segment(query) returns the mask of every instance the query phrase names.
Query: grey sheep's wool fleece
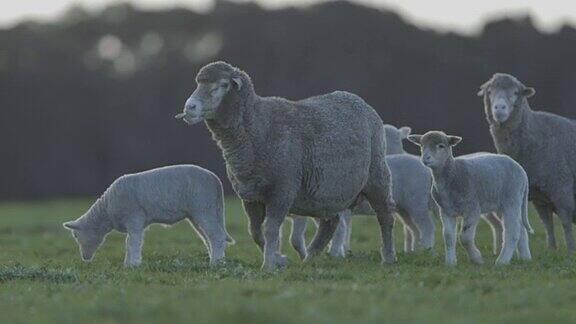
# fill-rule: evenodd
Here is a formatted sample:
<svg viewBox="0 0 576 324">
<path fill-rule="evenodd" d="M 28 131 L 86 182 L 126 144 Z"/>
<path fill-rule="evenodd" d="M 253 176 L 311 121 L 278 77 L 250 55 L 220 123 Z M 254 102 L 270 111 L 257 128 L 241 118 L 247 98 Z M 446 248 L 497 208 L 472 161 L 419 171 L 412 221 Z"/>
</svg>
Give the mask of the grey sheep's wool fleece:
<svg viewBox="0 0 576 324">
<path fill-rule="evenodd" d="M 228 175 L 234 189 L 241 199 L 250 222 L 250 232 L 255 242 L 263 251 L 263 269 L 271 270 L 285 264 L 286 258 L 279 252 L 279 229 L 287 213 L 320 217 L 320 229 L 307 250 L 308 258 L 317 255 L 326 246 L 338 223 L 337 213 L 350 207 L 361 197 L 366 197 L 376 211 L 383 240 L 382 255 L 385 262 L 395 262 L 395 254 L 392 235 L 394 205 L 391 194 L 389 171 L 385 159 L 385 148 L 382 121 L 374 109 L 358 96 L 347 92 L 338 91 L 297 101 L 276 97 L 261 97 L 256 94 L 251 80 L 248 74 L 224 62 L 216 62 L 204 66 L 197 75 L 197 88 L 187 101 L 181 118 L 191 124 L 204 120 L 221 150 L 226 163 Z"/>
<path fill-rule="evenodd" d="M 496 264 L 508 264 L 516 248 L 522 260 L 531 260 L 528 239 L 528 232 L 533 232 L 528 221 L 527 201 L 528 195 L 528 178 L 521 166 L 508 156 L 488 153 L 465 157 L 453 158 L 452 147 L 460 142 L 461 138 L 447 135 L 438 131 L 431 131 L 423 135 L 410 135 L 409 140 L 420 146 L 422 151 L 421 158 L 423 163 L 432 170 L 433 182 L 432 196 L 440 207 L 446 251 L 446 265 L 456 265 L 455 240 L 456 216 L 463 216 L 463 222 L 460 238 L 472 261 L 479 264 L 483 263 L 482 257 L 475 244 L 475 231 L 481 214 L 495 212 L 502 218 L 504 229 L 504 240 Z"/>
<path fill-rule="evenodd" d="M 125 175 L 115 180 L 99 199 L 95 202 L 85 214 L 73 221 L 65 223 L 64 226 L 72 231 L 80 247 L 81 253 L 85 260 L 90 260 L 108 232 L 116 230 L 122 233 L 127 233 L 125 266 L 138 266 L 141 262 L 141 248 L 143 241 L 143 233 L 146 227 L 155 223 L 170 225 L 184 219 L 188 220 L 204 242 L 210 255 L 210 263 L 214 264 L 223 258 L 226 242 L 232 243 L 235 241 L 225 231 L 223 195 L 222 184 L 218 177 L 210 171 L 194 165 L 178 165 L 159 168 L 133 174 Z"/>
<path fill-rule="evenodd" d="M 572 120 L 546 112 L 532 110 L 527 99 L 535 93 L 533 88 L 527 87 L 515 77 L 507 74 L 497 73 L 481 87 L 478 95 L 483 97 L 486 116 L 494 143 L 498 153 L 505 154 L 517 161 L 527 172 L 530 185 L 530 199 L 533 203 L 539 216 L 546 228 L 549 248 L 556 248 L 556 241 L 554 233 L 553 213 L 557 214 L 562 224 L 567 249 L 573 253 L 576 249 L 572 231 L 572 224 L 575 219 L 576 210 L 575 201 L 576 153 L 576 123 Z M 502 109 L 510 116 L 505 120 L 495 118 L 494 113 L 498 114 Z"/>
</svg>

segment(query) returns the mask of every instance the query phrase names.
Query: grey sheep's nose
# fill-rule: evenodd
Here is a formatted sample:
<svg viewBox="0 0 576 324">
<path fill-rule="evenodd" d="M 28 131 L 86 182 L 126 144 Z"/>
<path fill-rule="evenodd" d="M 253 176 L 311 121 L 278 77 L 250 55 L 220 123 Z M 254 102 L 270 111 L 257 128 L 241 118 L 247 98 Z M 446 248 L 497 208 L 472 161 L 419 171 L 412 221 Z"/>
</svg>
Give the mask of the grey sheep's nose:
<svg viewBox="0 0 576 324">
<path fill-rule="evenodd" d="M 496 111 L 500 111 L 505 110 L 506 106 L 507 105 L 501 104 L 497 104 L 496 106 L 495 104 L 495 109 Z"/>
</svg>

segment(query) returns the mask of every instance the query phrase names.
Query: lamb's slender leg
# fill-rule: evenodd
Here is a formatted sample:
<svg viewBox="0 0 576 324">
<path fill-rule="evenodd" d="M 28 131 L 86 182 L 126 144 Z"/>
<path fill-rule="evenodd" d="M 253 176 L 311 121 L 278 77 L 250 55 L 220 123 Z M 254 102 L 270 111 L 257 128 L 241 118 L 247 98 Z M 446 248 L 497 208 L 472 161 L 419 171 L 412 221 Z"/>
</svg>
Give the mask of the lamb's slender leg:
<svg viewBox="0 0 576 324">
<path fill-rule="evenodd" d="M 264 249 L 264 239 L 262 231 L 262 225 L 264 221 L 265 215 L 265 205 L 259 202 L 245 201 L 243 199 L 243 206 L 245 211 L 248 216 L 249 220 L 249 231 L 254 241 L 261 250 L 262 252 Z"/>
<path fill-rule="evenodd" d="M 140 265 L 142 258 L 141 254 L 143 239 L 143 229 L 137 228 L 139 229 L 135 229 L 129 230 L 127 235 L 126 242 L 126 252 L 124 262 L 124 267 L 135 267 Z"/>
<path fill-rule="evenodd" d="M 518 254 L 520 259 L 525 261 L 529 261 L 532 259 L 531 254 L 529 247 L 529 235 L 527 229 L 523 226 L 521 226 L 521 230 L 520 228 L 521 234 L 520 239 L 518 243 Z"/>
<path fill-rule="evenodd" d="M 225 230 L 221 223 L 217 222 L 217 218 L 215 215 L 211 215 L 207 217 L 197 217 L 194 222 L 197 226 L 208 242 L 209 246 L 210 260 L 210 264 L 213 265 L 217 263 L 223 259 L 225 255 L 226 239 L 227 235 Z"/>
<path fill-rule="evenodd" d="M 405 224 L 403 225 L 404 241 L 404 252 L 408 253 L 409 252 L 413 252 L 414 250 L 414 236 L 410 228 Z"/>
<path fill-rule="evenodd" d="M 404 227 L 404 233 L 405 237 L 404 244 L 404 248 L 405 252 L 413 252 L 416 248 L 420 246 L 421 242 L 420 238 L 421 236 L 420 230 L 413 220 L 411 211 L 404 211 L 402 210 L 398 212 L 402 220 Z"/>
<path fill-rule="evenodd" d="M 352 221 L 352 212 L 351 210 L 347 210 L 341 214 L 341 221 L 344 221 L 346 225 L 346 234 L 344 248 L 345 253 L 351 251 L 351 239 Z"/>
<path fill-rule="evenodd" d="M 210 243 L 208 238 L 205 233 L 199 225 L 195 223 L 194 219 L 192 217 L 188 217 L 188 219 L 193 228 L 200 237 L 207 250 L 210 257 L 212 256 L 212 253 Z"/>
<path fill-rule="evenodd" d="M 502 240 L 503 230 L 502 223 L 495 213 L 488 213 L 483 215 L 483 219 L 488 223 L 492 231 L 493 239 L 493 255 L 497 255 L 500 251 L 502 247 Z"/>
<path fill-rule="evenodd" d="M 502 219 L 504 227 L 503 245 L 500 254 L 497 259 L 496 262 L 497 265 L 504 265 L 508 264 L 512 257 L 515 250 L 516 250 L 521 233 L 520 233 L 522 224 L 521 223 L 521 219 L 520 217 L 521 211 L 518 207 L 517 209 L 505 210 L 502 215 Z"/>
<path fill-rule="evenodd" d="M 431 249 L 434 247 L 435 235 L 435 227 L 434 222 L 432 218 L 431 211 L 427 209 L 428 210 L 422 210 L 414 211 L 412 219 L 420 231 L 420 246 L 424 249 Z"/>
<path fill-rule="evenodd" d="M 280 245 L 280 230 L 283 222 L 289 211 L 289 207 L 282 204 L 277 204 L 271 203 L 266 205 L 266 217 L 264 223 L 264 257 L 262 269 L 270 271 L 286 265 L 287 260 L 285 256 L 281 255 L 279 251 Z"/>
<path fill-rule="evenodd" d="M 552 249 L 556 249 L 557 247 L 556 239 L 554 229 L 554 224 L 553 213 L 552 209 L 545 204 L 538 202 L 534 201 L 533 204 L 541 221 L 545 227 L 547 239 L 548 248 Z"/>
<path fill-rule="evenodd" d="M 330 240 L 329 253 L 330 255 L 336 257 L 345 257 L 346 253 L 345 244 L 346 246 L 346 239 L 348 231 L 347 227 L 348 223 L 344 215 L 350 212 L 347 210 L 342 212 L 338 213 L 338 219 L 339 219 L 337 227 L 331 241 Z"/>
<path fill-rule="evenodd" d="M 316 233 L 312 241 L 307 249 L 307 255 L 306 260 L 309 260 L 314 257 L 320 254 L 326 247 L 328 243 L 332 237 L 337 227 L 339 222 L 339 218 L 338 214 L 334 214 L 317 220 L 318 224 L 318 228 Z"/>
<path fill-rule="evenodd" d="M 445 264 L 449 266 L 455 266 L 457 262 L 456 251 L 455 249 L 456 245 L 456 226 L 457 224 L 455 215 L 449 215 L 441 210 L 440 215 L 441 213 L 442 226 L 445 248 Z"/>
<path fill-rule="evenodd" d="M 480 219 L 480 213 L 475 212 L 465 215 L 464 220 L 462 226 L 460 237 L 462 245 L 465 247 L 469 256 L 474 263 L 479 264 L 483 264 L 483 260 L 480 252 L 475 244 L 475 240 L 476 228 Z"/>
<path fill-rule="evenodd" d="M 290 242 L 293 247 L 297 252 L 303 261 L 306 257 L 305 233 L 307 224 L 307 217 L 299 216 L 292 215 L 292 229 L 290 237 Z"/>
</svg>

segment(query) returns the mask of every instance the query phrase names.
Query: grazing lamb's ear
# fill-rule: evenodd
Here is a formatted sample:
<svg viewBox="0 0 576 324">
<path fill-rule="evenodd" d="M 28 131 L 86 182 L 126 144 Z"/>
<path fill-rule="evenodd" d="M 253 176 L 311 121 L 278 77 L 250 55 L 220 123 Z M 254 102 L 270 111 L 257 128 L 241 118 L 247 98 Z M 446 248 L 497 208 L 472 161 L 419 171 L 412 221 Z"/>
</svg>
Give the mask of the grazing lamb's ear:
<svg viewBox="0 0 576 324">
<path fill-rule="evenodd" d="M 233 84 L 237 87 L 237 90 L 240 90 L 242 86 L 242 79 L 239 77 L 233 77 L 231 80 Z"/>
<path fill-rule="evenodd" d="M 520 90 L 518 94 L 521 96 L 528 98 L 534 95 L 536 91 L 535 90 L 534 88 L 530 87 L 525 87 L 524 89 Z"/>
<path fill-rule="evenodd" d="M 74 221 L 71 221 L 63 223 L 63 226 L 67 229 L 72 230 L 76 230 L 80 229 L 79 225 Z"/>
<path fill-rule="evenodd" d="M 462 138 L 457 136 L 448 136 L 448 141 L 450 145 L 451 146 L 455 146 L 459 143 L 461 142 Z"/>
<path fill-rule="evenodd" d="M 406 138 L 410 135 L 411 131 L 411 128 L 406 126 L 405 127 L 401 127 L 400 130 L 401 136 L 402 138 Z"/>
<path fill-rule="evenodd" d="M 407 138 L 409 141 L 419 146 L 421 146 L 421 140 L 423 136 L 424 135 L 409 135 Z"/>
</svg>

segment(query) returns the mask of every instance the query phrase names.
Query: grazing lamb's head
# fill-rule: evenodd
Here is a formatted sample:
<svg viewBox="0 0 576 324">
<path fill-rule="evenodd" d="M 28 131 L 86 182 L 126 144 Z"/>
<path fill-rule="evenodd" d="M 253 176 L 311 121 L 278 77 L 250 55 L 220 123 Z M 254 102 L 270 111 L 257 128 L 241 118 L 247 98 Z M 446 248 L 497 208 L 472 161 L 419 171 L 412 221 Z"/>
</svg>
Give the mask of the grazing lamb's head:
<svg viewBox="0 0 576 324">
<path fill-rule="evenodd" d="M 527 87 L 512 75 L 500 73 L 495 73 L 493 77 L 481 86 L 477 96 L 484 97 L 487 115 L 490 120 L 500 124 L 506 122 L 516 111 L 523 101 L 535 94 L 535 90 L 531 87 Z"/>
<path fill-rule="evenodd" d="M 79 220 L 71 221 L 62 224 L 65 228 L 71 231 L 74 238 L 79 246 L 81 256 L 84 261 L 90 261 L 93 257 L 95 252 L 101 244 L 106 236 L 107 232 L 100 231 L 98 228 L 93 228 L 84 224 Z"/>
<path fill-rule="evenodd" d="M 186 101 L 183 113 L 176 115 L 176 118 L 182 119 L 189 124 L 195 124 L 201 121 L 214 119 L 229 112 L 221 111 L 220 107 L 225 106 L 223 102 L 234 100 L 233 96 L 238 96 L 243 87 L 251 86 L 247 74 L 227 63 L 219 61 L 204 66 L 199 72 L 196 78 L 197 88 Z"/>
<path fill-rule="evenodd" d="M 432 169 L 442 167 L 449 160 L 453 159 L 452 147 L 458 144 L 462 139 L 461 137 L 448 135 L 440 131 L 430 131 L 423 135 L 412 135 L 408 136 L 408 140 L 421 147 L 421 159 L 423 164 Z"/>
<path fill-rule="evenodd" d="M 404 148 L 402 143 L 403 139 L 406 139 L 411 132 L 411 128 L 406 126 L 398 129 L 394 126 L 387 124 L 384 125 L 386 144 L 386 155 L 396 154 L 400 154 L 405 153 Z"/>
</svg>

